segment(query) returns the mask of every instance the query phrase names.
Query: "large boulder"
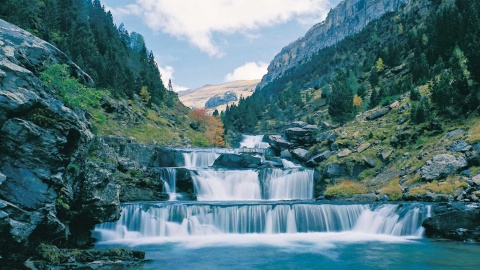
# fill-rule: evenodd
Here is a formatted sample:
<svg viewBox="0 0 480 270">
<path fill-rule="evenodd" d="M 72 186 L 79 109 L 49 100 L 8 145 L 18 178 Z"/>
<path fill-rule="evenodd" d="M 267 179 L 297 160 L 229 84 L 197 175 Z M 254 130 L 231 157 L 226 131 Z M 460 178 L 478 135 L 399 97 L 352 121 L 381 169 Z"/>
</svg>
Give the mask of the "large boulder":
<svg viewBox="0 0 480 270">
<path fill-rule="evenodd" d="M 285 130 L 285 135 L 287 139 L 293 142 L 295 142 L 301 145 L 305 145 L 314 143 L 316 140 L 314 136 L 317 131 L 319 130 L 318 126 L 314 125 L 306 125 L 302 127 L 295 127 L 289 128 Z"/>
<path fill-rule="evenodd" d="M 384 116 L 390 112 L 390 107 L 385 107 L 374 113 L 366 117 L 366 119 L 370 121 L 378 119 Z"/>
<path fill-rule="evenodd" d="M 337 139 L 339 135 L 336 132 L 332 131 L 328 131 L 321 133 L 315 137 L 318 143 L 322 143 L 322 142 L 326 141 L 329 143 L 333 143 Z"/>
<path fill-rule="evenodd" d="M 428 181 L 432 181 L 433 180 L 442 178 L 450 174 L 454 174 L 461 169 L 468 166 L 467 161 L 462 157 L 456 157 L 452 155 L 446 154 L 440 154 L 434 156 L 429 160 L 427 162 L 421 169 L 421 174 L 422 178 Z"/>
<path fill-rule="evenodd" d="M 229 154 L 221 154 L 215 161 L 213 166 L 215 167 L 228 168 L 258 168 L 262 163 L 262 162 L 261 158 L 246 154 L 238 155 L 240 154 L 233 154 L 227 153 Z"/>
<path fill-rule="evenodd" d="M 312 167 L 314 167 L 318 165 L 322 162 L 326 160 L 331 156 L 335 154 L 335 152 L 329 151 L 324 151 L 315 155 L 307 161 L 307 166 Z"/>
<path fill-rule="evenodd" d="M 468 239 L 476 241 L 480 241 L 480 206 L 476 205 L 465 206 L 460 204 L 441 204 L 434 207 L 434 211 L 435 215 L 426 219 L 422 225 L 426 230 L 426 235 L 429 237 L 440 237 L 463 241 Z"/>
<path fill-rule="evenodd" d="M 306 161 L 308 158 L 308 150 L 301 148 L 297 148 L 293 150 L 292 149 L 291 153 L 294 158 L 302 162 Z"/>
<path fill-rule="evenodd" d="M 328 178 L 335 178 L 348 176 L 348 172 L 347 171 L 343 165 L 338 163 L 331 163 L 326 166 L 323 174 Z"/>
<path fill-rule="evenodd" d="M 285 139 L 280 135 L 269 135 L 268 138 L 268 142 L 272 148 L 273 148 L 278 151 L 281 151 L 285 149 L 290 149 L 294 147 L 295 145 L 295 144 Z"/>
</svg>

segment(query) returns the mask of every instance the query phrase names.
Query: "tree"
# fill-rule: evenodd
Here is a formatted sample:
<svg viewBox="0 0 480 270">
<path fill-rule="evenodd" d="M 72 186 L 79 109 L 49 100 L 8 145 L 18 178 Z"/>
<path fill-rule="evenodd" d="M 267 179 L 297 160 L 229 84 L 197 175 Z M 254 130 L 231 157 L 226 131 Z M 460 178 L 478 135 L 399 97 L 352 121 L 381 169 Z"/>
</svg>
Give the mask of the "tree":
<svg viewBox="0 0 480 270">
<path fill-rule="evenodd" d="M 340 77 L 336 81 L 332 86 L 332 91 L 329 97 L 329 105 L 328 110 L 329 114 L 335 122 L 343 124 L 352 119 L 353 119 L 355 110 L 354 111 L 353 98 L 354 98 L 352 90 L 348 86 L 344 78 Z"/>
<path fill-rule="evenodd" d="M 223 137 L 224 133 L 224 126 L 222 122 L 220 121 L 218 117 L 212 116 L 208 116 L 206 119 L 206 128 L 205 135 L 207 139 L 211 146 L 216 147 L 223 147 L 225 146 L 225 142 Z"/>
<path fill-rule="evenodd" d="M 377 59 L 375 67 L 378 72 L 383 72 L 383 71 L 385 68 L 385 66 L 382 58 L 378 58 L 378 61 Z"/>
<path fill-rule="evenodd" d="M 142 103 L 146 105 L 149 104 L 150 100 L 151 100 L 151 96 L 150 94 L 147 86 L 142 86 L 141 90 L 140 91 L 140 96 Z"/>
<path fill-rule="evenodd" d="M 173 86 L 171 80 L 172 79 L 169 79 L 168 86 L 168 90 L 172 92 L 174 91 Z"/>
<path fill-rule="evenodd" d="M 369 102 L 370 108 L 374 108 L 379 105 L 379 104 L 381 100 L 381 96 L 380 96 L 378 91 L 374 89 L 371 94 L 370 99 L 370 104 Z"/>
<path fill-rule="evenodd" d="M 353 99 L 353 105 L 358 109 L 356 110 L 361 110 L 363 102 L 362 98 L 357 95 L 355 95 Z"/>
</svg>

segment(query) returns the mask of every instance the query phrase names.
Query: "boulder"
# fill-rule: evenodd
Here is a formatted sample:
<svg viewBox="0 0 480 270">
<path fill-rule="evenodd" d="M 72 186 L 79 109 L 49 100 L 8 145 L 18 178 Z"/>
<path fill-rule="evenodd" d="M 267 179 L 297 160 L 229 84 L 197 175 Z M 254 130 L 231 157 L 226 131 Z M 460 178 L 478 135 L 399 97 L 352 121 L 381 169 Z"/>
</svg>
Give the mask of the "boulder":
<svg viewBox="0 0 480 270">
<path fill-rule="evenodd" d="M 387 108 L 383 108 L 376 112 L 366 117 L 366 119 L 370 121 L 378 119 L 384 116 L 389 113 L 390 109 L 389 107 L 385 107 Z"/>
<path fill-rule="evenodd" d="M 336 178 L 341 177 L 348 176 L 348 174 L 346 170 L 342 164 L 336 163 L 330 163 L 325 167 L 324 174 L 327 178 Z"/>
<path fill-rule="evenodd" d="M 168 148 L 164 147 L 159 147 L 154 149 L 154 153 L 152 156 L 149 166 L 152 167 L 178 167 L 185 166 L 185 161 L 182 152 Z"/>
<path fill-rule="evenodd" d="M 306 161 L 308 157 L 308 150 L 301 148 L 297 148 L 293 150 L 292 149 L 291 153 L 294 158 L 299 160 L 300 161 Z"/>
<path fill-rule="evenodd" d="M 295 145 L 294 143 L 290 142 L 282 137 L 281 135 L 269 135 L 268 138 L 268 142 L 272 148 L 273 148 L 280 151 L 286 149 L 290 149 L 294 147 Z"/>
<path fill-rule="evenodd" d="M 347 148 L 345 149 L 344 149 L 338 153 L 338 157 L 343 158 L 341 157 L 345 157 L 351 154 L 353 152 Z"/>
<path fill-rule="evenodd" d="M 285 135 L 287 139 L 291 141 L 296 142 L 302 145 L 309 144 L 315 142 L 314 134 L 317 129 L 313 128 L 308 128 L 292 127 L 294 128 L 289 128 L 285 130 Z"/>
<path fill-rule="evenodd" d="M 376 166 L 375 162 L 373 158 L 370 158 L 364 155 L 362 155 L 362 159 L 368 167 L 373 168 Z"/>
<path fill-rule="evenodd" d="M 370 147 L 372 145 L 368 142 L 362 144 L 357 148 L 357 152 L 360 153 L 361 153 Z"/>
<path fill-rule="evenodd" d="M 452 144 L 449 145 L 445 148 L 449 151 L 456 152 L 466 152 L 471 150 L 472 148 L 472 146 L 470 145 L 465 141 L 461 139 L 460 139 L 453 141 Z"/>
<path fill-rule="evenodd" d="M 294 121 L 288 126 L 295 128 L 295 127 L 299 128 L 303 128 L 304 126 L 309 125 L 306 122 L 302 121 Z"/>
<path fill-rule="evenodd" d="M 426 163 L 421 169 L 421 174 L 422 178 L 428 181 L 432 181 L 433 180 L 442 178 L 450 174 L 454 174 L 461 169 L 468 166 L 467 162 L 464 158 L 460 157 L 456 157 L 452 155 L 446 154 L 434 155 L 430 160 L 429 159 Z"/>
<path fill-rule="evenodd" d="M 475 186 L 480 186 L 480 174 L 477 175 L 472 178 L 472 182 L 475 183 Z"/>
<path fill-rule="evenodd" d="M 434 207 L 435 215 L 424 220 L 422 225 L 426 230 L 426 235 L 429 237 L 439 237 L 462 241 L 469 240 L 480 241 L 480 209 L 478 206 L 472 205 L 472 207 L 468 207 L 456 204 L 442 204 Z"/>
<path fill-rule="evenodd" d="M 480 166 L 480 143 L 476 143 L 478 144 L 473 145 L 470 151 L 466 152 L 466 156 L 469 166 Z"/>
<path fill-rule="evenodd" d="M 339 135 L 336 132 L 332 131 L 326 131 L 328 132 L 324 132 L 316 136 L 316 140 L 318 143 L 322 143 L 322 142 L 326 141 L 329 143 L 333 143 L 337 139 Z"/>
<path fill-rule="evenodd" d="M 322 162 L 326 160 L 336 152 L 328 151 L 324 151 L 318 154 L 317 154 L 311 158 L 307 161 L 307 166 L 311 167 L 315 167 L 316 166 Z"/>
<path fill-rule="evenodd" d="M 290 152 L 291 151 L 286 150 L 282 150 L 284 151 L 281 151 L 280 156 L 281 158 L 289 160 L 293 157 L 292 156 Z"/>
<path fill-rule="evenodd" d="M 446 138 L 448 139 L 452 138 L 456 136 L 458 136 L 464 133 L 464 130 L 462 129 L 456 129 L 452 131 L 451 131 L 446 134 Z"/>
<path fill-rule="evenodd" d="M 383 161 L 388 161 L 388 160 L 393 153 L 395 151 L 392 149 L 387 149 L 381 152 L 381 157 Z"/>
<path fill-rule="evenodd" d="M 246 154 L 238 155 L 240 154 L 234 154 L 228 153 L 226 154 L 221 154 L 215 161 L 213 165 L 214 167 L 229 168 L 258 168 L 262 163 L 262 162 L 261 158 L 253 156 Z"/>
</svg>

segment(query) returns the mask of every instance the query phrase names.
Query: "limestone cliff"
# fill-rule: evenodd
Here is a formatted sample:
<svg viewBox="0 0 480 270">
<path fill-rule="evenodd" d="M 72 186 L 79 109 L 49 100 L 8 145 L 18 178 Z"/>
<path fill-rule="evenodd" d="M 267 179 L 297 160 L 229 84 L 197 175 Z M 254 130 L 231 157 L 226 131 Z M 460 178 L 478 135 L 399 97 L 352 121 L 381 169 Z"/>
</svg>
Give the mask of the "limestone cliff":
<svg viewBox="0 0 480 270">
<path fill-rule="evenodd" d="M 348 36 L 357 33 L 365 27 L 369 22 L 378 18 L 387 13 L 396 10 L 399 6 L 411 0 L 344 0 L 336 7 L 330 11 L 325 21 L 314 26 L 302 37 L 283 48 L 279 54 L 277 54 L 268 67 L 268 72 L 263 78 L 259 85 L 260 88 L 280 76 L 287 70 L 302 62 L 321 49 L 332 45 L 342 40 Z"/>
<path fill-rule="evenodd" d="M 76 65 L 63 53 L 50 44 L 7 22 L 0 20 L 0 236 L 0 265 L 5 265 L 4 260 L 11 261 L 20 260 L 40 243 L 84 245 L 90 242 L 90 231 L 95 223 L 109 221 L 119 217 L 119 186 L 109 182 L 107 178 L 97 177 L 103 172 L 91 170 L 84 173 L 84 161 L 90 143 L 93 138 L 89 123 L 83 115 L 68 108 L 60 101 L 54 92 L 40 81 L 39 74 L 52 64 L 65 64 L 69 66 L 71 74 L 84 84 L 92 84 L 92 79 Z"/>
</svg>

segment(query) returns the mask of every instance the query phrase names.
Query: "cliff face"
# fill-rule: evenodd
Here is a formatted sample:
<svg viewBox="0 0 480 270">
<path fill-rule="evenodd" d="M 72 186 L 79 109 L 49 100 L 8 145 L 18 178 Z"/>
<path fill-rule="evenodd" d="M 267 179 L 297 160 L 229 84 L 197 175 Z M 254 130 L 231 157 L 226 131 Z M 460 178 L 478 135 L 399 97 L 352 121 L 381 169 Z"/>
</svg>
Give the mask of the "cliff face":
<svg viewBox="0 0 480 270">
<path fill-rule="evenodd" d="M 47 242 L 55 244 L 65 244 L 70 241 L 76 244 L 87 244 L 89 240 L 79 239 L 90 234 L 89 230 L 98 222 L 113 220 L 119 216 L 119 187 L 106 181 L 94 181 L 100 178 L 90 177 L 84 173 L 84 161 L 90 143 L 93 138 L 88 122 L 83 115 L 79 114 L 65 106 L 49 88 L 45 87 L 39 78 L 39 74 L 53 63 L 65 64 L 70 67 L 70 73 L 85 84 L 92 84 L 91 78 L 54 46 L 7 22 L 0 20 L 0 236 L 0 261 L 20 259 L 40 242 Z"/>
<path fill-rule="evenodd" d="M 293 67 L 321 49 L 333 45 L 348 36 L 357 33 L 365 27 L 369 22 L 378 18 L 387 13 L 396 10 L 399 6 L 411 0 L 344 0 L 335 8 L 330 11 L 325 21 L 314 26 L 308 31 L 304 37 L 298 39 L 282 49 L 280 53 L 275 56 L 268 68 L 268 73 L 263 77 L 259 87 L 261 88 L 281 75 L 287 70 Z"/>
</svg>

